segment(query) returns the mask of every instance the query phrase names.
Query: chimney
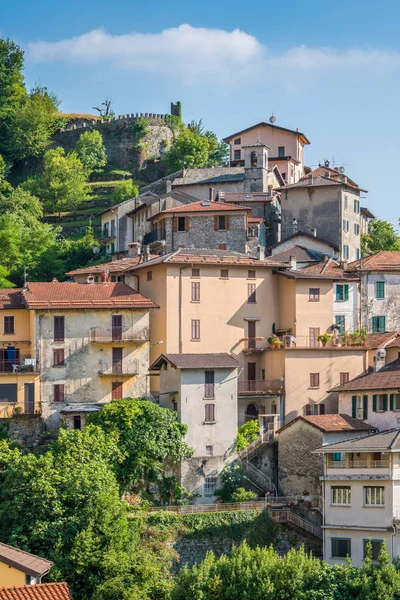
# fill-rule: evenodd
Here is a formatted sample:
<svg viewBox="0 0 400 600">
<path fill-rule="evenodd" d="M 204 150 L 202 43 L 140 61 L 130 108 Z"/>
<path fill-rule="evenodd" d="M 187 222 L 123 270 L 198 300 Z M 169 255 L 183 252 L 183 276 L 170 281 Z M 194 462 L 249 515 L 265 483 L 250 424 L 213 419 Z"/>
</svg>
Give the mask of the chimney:
<svg viewBox="0 0 400 600">
<path fill-rule="evenodd" d="M 297 260 L 295 255 L 290 255 L 289 259 L 290 267 L 291 270 L 297 270 Z"/>
<path fill-rule="evenodd" d="M 294 217 L 292 221 L 292 230 L 293 234 L 296 234 L 298 230 L 298 227 L 297 218 Z"/>
<path fill-rule="evenodd" d="M 317 232 L 316 228 L 312 228 L 311 231 L 313 237 L 316 237 L 317 236 Z"/>
<path fill-rule="evenodd" d="M 379 348 L 376 350 L 375 361 L 375 371 L 378 371 L 385 366 L 386 360 L 386 350 L 383 348 Z"/>
<path fill-rule="evenodd" d="M 314 175 L 310 174 L 308 176 L 308 184 L 311 185 L 313 184 L 313 176 Z"/>
<path fill-rule="evenodd" d="M 128 244 L 128 257 L 130 258 L 139 256 L 141 252 L 140 243 L 138 242 L 132 242 Z"/>
<path fill-rule="evenodd" d="M 172 191 L 172 182 L 169 180 L 167 180 L 165 184 L 165 192 L 168 193 Z"/>
<path fill-rule="evenodd" d="M 215 188 L 211 187 L 209 189 L 209 200 L 212 201 L 213 201 L 214 197 L 214 189 Z"/>
<path fill-rule="evenodd" d="M 150 249 L 149 245 L 145 245 L 143 248 L 143 259 L 144 261 L 148 261 L 150 257 Z"/>
<path fill-rule="evenodd" d="M 260 245 L 259 245 L 257 249 L 258 251 L 258 258 L 261 262 L 262 261 L 265 259 L 265 247 Z"/>
</svg>

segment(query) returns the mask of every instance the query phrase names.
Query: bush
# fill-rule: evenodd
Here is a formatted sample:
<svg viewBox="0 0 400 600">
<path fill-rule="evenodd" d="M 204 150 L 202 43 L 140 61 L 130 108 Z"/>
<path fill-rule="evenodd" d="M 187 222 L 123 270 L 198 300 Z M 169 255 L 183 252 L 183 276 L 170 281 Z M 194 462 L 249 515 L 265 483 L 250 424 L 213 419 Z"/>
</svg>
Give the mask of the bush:
<svg viewBox="0 0 400 600">
<path fill-rule="evenodd" d="M 223 471 L 221 476 L 222 482 L 222 488 L 216 491 L 216 495 L 224 502 L 232 502 L 232 495 L 238 488 L 243 486 L 244 480 L 244 470 L 242 466 L 238 464 L 226 466 Z"/>
<path fill-rule="evenodd" d="M 240 451 L 244 449 L 260 435 L 259 426 L 257 420 L 250 420 L 243 425 L 239 428 L 236 443 L 236 450 Z"/>
<path fill-rule="evenodd" d="M 257 494 L 254 492 L 245 490 L 245 488 L 241 487 L 235 490 L 232 494 L 232 500 L 235 502 L 244 502 L 252 500 L 257 498 Z"/>
</svg>

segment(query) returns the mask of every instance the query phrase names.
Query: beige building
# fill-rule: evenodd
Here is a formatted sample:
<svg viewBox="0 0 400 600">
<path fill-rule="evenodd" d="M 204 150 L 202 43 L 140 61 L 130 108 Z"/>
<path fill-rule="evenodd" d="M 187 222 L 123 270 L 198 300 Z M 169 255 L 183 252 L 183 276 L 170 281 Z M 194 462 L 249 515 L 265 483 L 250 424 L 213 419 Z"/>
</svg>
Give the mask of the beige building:
<svg viewBox="0 0 400 600">
<path fill-rule="evenodd" d="M 151 366 L 150 371 L 159 373 L 160 386 L 159 401 L 161 406 L 176 411 L 178 420 L 187 425 L 188 429 L 185 440 L 194 450 L 193 457 L 183 462 L 180 468 L 181 484 L 189 491 L 198 494 L 196 502 L 209 503 L 215 500 L 215 492 L 220 486 L 220 475 L 225 465 L 233 461 L 235 454 L 235 442 L 237 434 L 237 383 L 241 365 L 234 357 L 226 353 L 210 353 L 172 354 L 168 353 L 160 356 Z"/>
<path fill-rule="evenodd" d="M 41 584 L 41 578 L 49 572 L 53 563 L 36 555 L 31 554 L 0 542 L 0 591 L 2 586 L 7 587 Z"/>
<path fill-rule="evenodd" d="M 349 557 L 355 566 L 360 566 L 366 554 L 367 543 L 371 540 L 373 557 L 376 561 L 383 543 L 392 558 L 400 556 L 400 538 L 398 529 L 400 522 L 400 429 L 392 429 L 387 431 L 325 445 L 314 451 L 324 456 L 324 474 L 322 478 L 324 503 L 323 539 L 324 559 L 331 564 L 342 563 Z"/>
</svg>

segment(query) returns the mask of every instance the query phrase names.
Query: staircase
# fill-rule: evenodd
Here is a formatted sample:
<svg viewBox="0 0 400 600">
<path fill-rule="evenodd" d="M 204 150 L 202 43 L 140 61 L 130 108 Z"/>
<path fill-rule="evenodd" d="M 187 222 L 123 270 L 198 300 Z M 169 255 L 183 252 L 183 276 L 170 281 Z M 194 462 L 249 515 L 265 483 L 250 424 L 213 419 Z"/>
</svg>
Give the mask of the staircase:
<svg viewBox="0 0 400 600">
<path fill-rule="evenodd" d="M 242 460 L 248 459 L 251 456 L 260 448 L 265 445 L 273 442 L 275 438 L 275 431 L 266 429 L 264 429 L 261 433 L 259 437 L 255 440 L 248 446 L 239 452 L 238 455 L 239 459 Z"/>
<path fill-rule="evenodd" d="M 247 460 L 243 461 L 238 457 L 238 463 L 242 466 L 245 471 L 245 477 L 252 486 L 261 491 L 264 495 L 269 492 L 273 489 L 273 485 L 271 479 L 267 476 L 260 470 L 252 464 Z"/>
</svg>

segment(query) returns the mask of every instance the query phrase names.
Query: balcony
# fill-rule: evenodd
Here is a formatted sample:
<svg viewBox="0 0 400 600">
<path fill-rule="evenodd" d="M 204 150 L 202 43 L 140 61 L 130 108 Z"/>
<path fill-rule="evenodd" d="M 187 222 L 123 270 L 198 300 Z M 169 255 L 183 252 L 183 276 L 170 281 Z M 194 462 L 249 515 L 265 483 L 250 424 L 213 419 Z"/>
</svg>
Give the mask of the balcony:
<svg viewBox="0 0 400 600">
<path fill-rule="evenodd" d="M 333 460 L 328 457 L 327 464 L 327 469 L 349 469 L 354 470 L 361 469 L 388 469 L 390 466 L 390 461 L 389 457 L 385 457 L 378 459 L 374 459 L 372 454 L 366 453 L 362 457 L 355 459 L 351 460 L 348 455 L 346 459 L 342 458 L 341 460 Z"/>
<path fill-rule="evenodd" d="M 123 342 L 147 342 L 150 338 L 150 332 L 148 327 L 115 327 L 109 328 L 93 327 L 90 331 L 90 341 L 94 343 Z"/>
<path fill-rule="evenodd" d="M 238 381 L 238 395 L 241 396 L 267 395 L 271 395 L 275 396 L 281 394 L 283 391 L 283 384 L 280 379 L 276 379 L 272 380 L 258 380 Z"/>
<path fill-rule="evenodd" d="M 4 359 L 0 360 L 0 375 L 16 374 L 35 373 L 39 373 L 39 367 L 37 363 L 36 359 L 32 358 L 29 356 L 21 356 L 14 359 Z"/>
<path fill-rule="evenodd" d="M 105 360 L 100 362 L 102 362 L 99 369 L 99 376 L 133 376 L 139 374 L 139 364 L 138 360 L 133 360 L 131 361 L 127 361 L 119 362 L 115 364 L 108 368 Z"/>
<path fill-rule="evenodd" d="M 152 231 L 145 234 L 143 238 L 143 245 L 150 245 L 156 242 L 160 242 L 165 240 L 165 231 L 156 229 Z"/>
<path fill-rule="evenodd" d="M 112 240 L 116 238 L 116 228 L 114 223 L 112 223 L 111 227 L 109 227 L 105 226 L 102 231 L 101 233 L 100 240 L 102 242 L 106 242 Z"/>
<path fill-rule="evenodd" d="M 242 338 L 244 345 L 244 352 L 249 354 L 252 353 L 259 353 L 264 351 L 268 346 L 267 338 L 261 337 L 248 337 L 246 338 Z"/>
</svg>

